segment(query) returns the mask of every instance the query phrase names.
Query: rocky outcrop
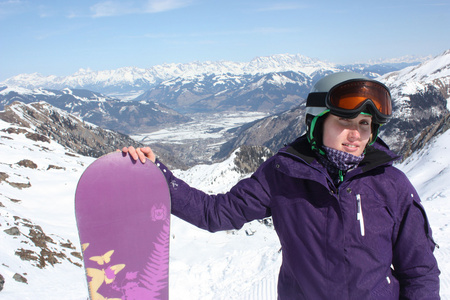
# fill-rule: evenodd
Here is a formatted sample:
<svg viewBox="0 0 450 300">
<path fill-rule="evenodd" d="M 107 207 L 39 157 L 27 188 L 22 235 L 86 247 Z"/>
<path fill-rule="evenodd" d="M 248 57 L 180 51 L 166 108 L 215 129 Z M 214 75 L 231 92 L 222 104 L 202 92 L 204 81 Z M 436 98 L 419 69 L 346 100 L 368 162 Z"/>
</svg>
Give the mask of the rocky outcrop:
<svg viewBox="0 0 450 300">
<path fill-rule="evenodd" d="M 450 127 L 450 113 L 448 113 L 434 124 L 428 126 L 422 130 L 422 132 L 415 137 L 407 141 L 401 150 L 401 153 L 403 153 L 403 161 L 413 153 L 425 147 L 431 139 L 447 131 Z"/>
<path fill-rule="evenodd" d="M 38 102 L 46 102 L 53 106 L 61 109 L 88 122 L 92 123 L 103 128 L 109 129 L 128 134 L 146 131 L 170 124 L 178 124 L 190 121 L 191 119 L 162 104 L 156 103 L 150 99 L 146 102 L 140 101 L 123 101 L 94 92 L 87 90 L 66 88 L 62 90 L 52 90 L 41 88 L 31 90 L 15 87 L 9 88 L 5 87 L 3 91 L 0 90 L 0 109 L 15 102 L 21 102 L 27 104 Z"/>
<path fill-rule="evenodd" d="M 66 147 L 76 153 L 85 156 L 98 157 L 104 154 L 112 152 L 125 146 L 142 146 L 126 135 L 109 130 L 103 129 L 95 125 L 86 122 L 76 117 L 45 102 L 26 104 L 19 102 L 14 102 L 12 105 L 6 106 L 4 111 L 0 112 L 0 119 L 10 123 L 21 127 L 22 128 L 11 127 L 4 130 L 9 133 L 24 133 L 30 140 L 48 142 L 53 140 Z"/>
<path fill-rule="evenodd" d="M 235 168 L 239 173 L 244 174 L 249 174 L 255 172 L 258 167 L 265 161 L 273 155 L 272 151 L 266 147 L 262 146 L 241 146 L 237 152 L 234 161 L 236 167 Z"/>
</svg>

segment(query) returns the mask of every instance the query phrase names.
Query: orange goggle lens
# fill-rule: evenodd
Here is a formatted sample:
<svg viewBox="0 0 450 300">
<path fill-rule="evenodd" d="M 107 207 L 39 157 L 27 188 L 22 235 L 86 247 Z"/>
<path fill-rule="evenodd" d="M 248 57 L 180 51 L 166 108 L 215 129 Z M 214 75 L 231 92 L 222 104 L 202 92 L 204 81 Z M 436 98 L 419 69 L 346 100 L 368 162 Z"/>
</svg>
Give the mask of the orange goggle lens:
<svg viewBox="0 0 450 300">
<path fill-rule="evenodd" d="M 371 81 L 354 81 L 345 83 L 334 88 L 329 92 L 329 96 L 327 100 L 328 105 L 331 109 L 335 109 L 352 111 L 357 110 L 368 101 L 371 101 L 380 114 L 387 116 L 392 115 L 392 108 L 391 97 L 388 89 L 380 83 Z"/>
</svg>

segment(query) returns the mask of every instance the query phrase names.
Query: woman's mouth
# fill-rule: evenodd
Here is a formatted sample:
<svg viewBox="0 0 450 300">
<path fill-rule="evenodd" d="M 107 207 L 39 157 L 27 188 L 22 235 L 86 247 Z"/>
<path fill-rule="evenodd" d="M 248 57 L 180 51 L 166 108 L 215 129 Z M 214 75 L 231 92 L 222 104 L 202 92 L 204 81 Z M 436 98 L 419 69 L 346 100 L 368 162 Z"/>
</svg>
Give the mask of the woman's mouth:
<svg viewBox="0 0 450 300">
<path fill-rule="evenodd" d="M 358 151 L 359 147 L 359 146 L 355 144 L 343 143 L 342 145 L 344 148 L 346 152 L 354 152 Z"/>
</svg>

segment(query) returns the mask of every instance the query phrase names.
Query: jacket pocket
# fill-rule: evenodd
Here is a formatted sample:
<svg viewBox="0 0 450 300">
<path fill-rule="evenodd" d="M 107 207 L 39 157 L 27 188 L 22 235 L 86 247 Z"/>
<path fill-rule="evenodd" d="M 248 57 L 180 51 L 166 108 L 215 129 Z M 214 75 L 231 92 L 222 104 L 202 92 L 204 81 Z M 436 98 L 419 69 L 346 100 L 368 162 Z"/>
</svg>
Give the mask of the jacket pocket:
<svg viewBox="0 0 450 300">
<path fill-rule="evenodd" d="M 388 253 L 392 253 L 392 238 L 395 222 L 392 214 L 390 210 L 387 206 L 364 194 L 356 194 L 356 203 L 355 230 L 358 234 L 360 242 L 371 250 L 373 254 L 384 256 Z"/>
<path fill-rule="evenodd" d="M 370 299 L 376 300 L 399 299 L 399 283 L 397 279 L 391 274 L 390 274 L 380 281 L 377 285 L 371 292 L 371 297 Z"/>
</svg>

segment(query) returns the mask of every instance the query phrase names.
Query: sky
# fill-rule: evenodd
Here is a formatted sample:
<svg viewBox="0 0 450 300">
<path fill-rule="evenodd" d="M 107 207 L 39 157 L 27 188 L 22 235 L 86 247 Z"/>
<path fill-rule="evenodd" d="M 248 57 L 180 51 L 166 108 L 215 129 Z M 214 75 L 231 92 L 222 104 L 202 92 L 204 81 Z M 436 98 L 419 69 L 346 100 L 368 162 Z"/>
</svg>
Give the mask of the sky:
<svg viewBox="0 0 450 300">
<path fill-rule="evenodd" d="M 370 60 L 395 58 L 407 55 L 421 56 L 438 55 L 450 48 L 450 0 L 381 0 L 377 1 L 353 0 L 276 1 L 270 0 L 111 0 L 105 1 L 79 0 L 75 1 L 59 0 L 0 0 L 0 81 L 22 73 L 36 73 L 61 76 L 71 75 L 81 68 L 99 71 L 128 67 L 148 68 L 165 63 L 185 63 L 197 61 L 226 61 L 247 62 L 256 57 L 278 54 L 299 54 L 333 63 L 345 63 L 366 62 Z"/>
</svg>

